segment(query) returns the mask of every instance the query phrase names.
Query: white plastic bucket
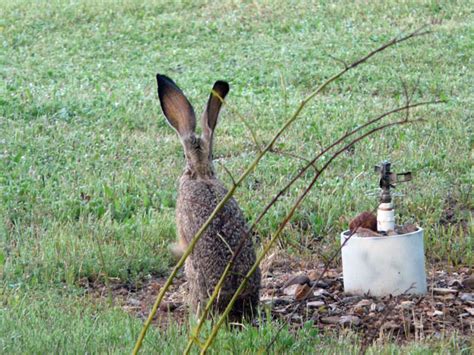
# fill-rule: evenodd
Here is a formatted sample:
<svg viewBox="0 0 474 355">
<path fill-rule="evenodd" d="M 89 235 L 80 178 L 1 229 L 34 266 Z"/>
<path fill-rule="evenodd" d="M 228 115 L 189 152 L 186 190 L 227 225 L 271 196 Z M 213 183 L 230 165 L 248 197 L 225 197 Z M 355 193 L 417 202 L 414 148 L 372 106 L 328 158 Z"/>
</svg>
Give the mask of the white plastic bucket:
<svg viewBox="0 0 474 355">
<path fill-rule="evenodd" d="M 342 248 L 342 256 L 344 287 L 344 292 L 359 295 L 369 294 L 375 296 L 398 295 L 403 293 L 416 294 L 423 294 L 427 292 L 423 236 L 423 229 L 419 228 L 415 232 L 399 235 L 383 237 L 358 237 L 353 234 Z M 341 233 L 341 245 L 349 237 L 349 230 Z"/>
</svg>

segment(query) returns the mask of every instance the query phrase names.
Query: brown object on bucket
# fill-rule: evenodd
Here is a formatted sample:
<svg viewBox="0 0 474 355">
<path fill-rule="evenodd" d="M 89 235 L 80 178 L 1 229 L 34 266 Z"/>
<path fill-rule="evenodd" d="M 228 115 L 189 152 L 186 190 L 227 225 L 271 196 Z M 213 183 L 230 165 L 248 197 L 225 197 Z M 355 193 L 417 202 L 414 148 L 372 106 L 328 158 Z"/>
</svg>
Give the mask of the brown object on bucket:
<svg viewBox="0 0 474 355">
<path fill-rule="evenodd" d="M 377 232 L 377 218 L 372 212 L 366 211 L 360 214 L 356 217 L 350 222 L 349 227 L 351 233 L 355 233 L 356 231 L 359 227 L 371 230 L 375 232 Z"/>
<path fill-rule="evenodd" d="M 379 233 L 367 228 L 359 227 L 354 234 L 355 236 L 360 237 L 380 237 L 383 235 Z"/>
</svg>

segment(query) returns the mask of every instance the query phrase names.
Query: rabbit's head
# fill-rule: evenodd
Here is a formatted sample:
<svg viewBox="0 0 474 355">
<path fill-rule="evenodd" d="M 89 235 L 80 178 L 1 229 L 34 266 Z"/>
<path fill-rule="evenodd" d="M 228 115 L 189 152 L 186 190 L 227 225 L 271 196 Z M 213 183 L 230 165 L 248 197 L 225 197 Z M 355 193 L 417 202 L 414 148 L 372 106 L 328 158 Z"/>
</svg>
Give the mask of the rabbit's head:
<svg viewBox="0 0 474 355">
<path fill-rule="evenodd" d="M 208 178 L 214 176 L 214 171 L 212 163 L 212 154 L 213 136 L 222 102 L 229 90 L 229 84 L 223 81 L 217 81 L 214 85 L 202 118 L 202 137 L 195 135 L 196 121 L 194 109 L 178 86 L 169 78 L 165 75 L 157 74 L 158 92 L 160 102 L 162 110 L 168 122 L 171 126 L 178 134 L 184 149 L 186 160 L 186 169 L 185 173 L 195 178 Z"/>
</svg>

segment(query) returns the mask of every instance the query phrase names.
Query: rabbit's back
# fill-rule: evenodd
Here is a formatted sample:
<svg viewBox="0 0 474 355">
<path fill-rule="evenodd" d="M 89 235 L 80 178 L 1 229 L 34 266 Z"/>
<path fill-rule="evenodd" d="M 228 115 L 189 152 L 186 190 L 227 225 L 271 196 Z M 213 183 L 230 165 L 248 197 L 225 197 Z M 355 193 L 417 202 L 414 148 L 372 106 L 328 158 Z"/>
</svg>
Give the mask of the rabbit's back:
<svg viewBox="0 0 474 355">
<path fill-rule="evenodd" d="M 247 226 L 242 212 L 235 199 L 231 198 L 219 212 L 196 245 L 193 252 L 186 262 L 186 273 L 190 290 L 190 297 L 194 303 L 202 303 L 207 299 L 214 289 L 232 255 L 247 231 Z M 217 205 L 227 193 L 226 188 L 216 179 L 205 180 L 193 179 L 185 175 L 181 178 L 177 206 L 177 223 L 180 236 L 188 244 L 200 228 L 206 221 Z M 256 258 L 251 236 L 246 242 L 223 286 L 216 306 L 217 310 L 223 310 L 243 279 L 254 263 Z M 240 308 L 253 307 L 257 305 L 261 271 L 257 270 L 249 281 L 234 309 L 236 314 L 242 313 L 238 304 L 244 302 Z"/>
</svg>

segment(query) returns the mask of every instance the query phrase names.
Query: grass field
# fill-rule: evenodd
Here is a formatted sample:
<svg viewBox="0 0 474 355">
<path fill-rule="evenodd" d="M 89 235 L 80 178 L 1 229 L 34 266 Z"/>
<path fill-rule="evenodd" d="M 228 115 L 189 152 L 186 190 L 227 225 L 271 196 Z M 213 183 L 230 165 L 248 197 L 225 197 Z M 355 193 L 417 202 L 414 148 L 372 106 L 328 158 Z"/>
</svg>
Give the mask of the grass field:
<svg viewBox="0 0 474 355">
<path fill-rule="evenodd" d="M 95 352 L 129 352 L 142 324 L 105 300 L 91 299 L 80 286 L 81 279 L 98 280 L 114 277 L 134 285 L 150 275 L 166 275 L 173 263 L 167 246 L 175 239 L 174 212 L 177 181 L 183 167 L 182 149 L 174 132 L 166 125 L 157 101 L 155 73 L 164 73 L 176 80 L 200 114 L 215 79 L 229 80 L 231 88 L 217 131 L 215 152 L 217 173 L 230 185 L 223 164 L 237 177 L 255 157 L 257 149 L 237 112 L 246 119 L 261 143 L 267 142 L 311 90 L 342 67 L 332 56 L 350 62 L 403 31 L 431 23 L 434 33 L 389 49 L 324 90 L 278 143 L 276 149 L 308 158 L 352 127 L 404 102 L 401 80 L 414 88 L 414 100 L 447 99 L 446 104 L 415 110 L 412 116 L 429 120 L 423 125 L 396 127 L 357 144 L 353 155 L 344 155 L 328 170 L 299 210 L 279 246 L 291 252 L 325 259 L 337 246 L 336 236 L 357 212 L 376 207 L 377 197 L 366 193 L 378 186 L 373 165 L 389 158 L 397 171 L 412 170 L 415 180 L 398 188 L 404 196 L 396 200 L 400 222 L 417 222 L 426 229 L 426 251 L 429 267 L 452 267 L 473 265 L 472 189 L 474 13 L 466 1 L 335 2 L 285 1 L 240 2 L 164 1 L 11 1 L 0 3 L 0 288 L 0 353 Z M 301 160 L 282 154 L 267 155 L 235 196 L 250 221 L 303 164 Z M 357 351 L 357 339 L 343 334 L 340 338 L 319 335 L 309 326 L 296 334 L 284 330 L 274 349 L 280 352 L 334 352 Z M 272 324 L 238 333 L 222 332 L 213 348 L 237 352 L 265 347 L 277 325 Z M 147 352 L 174 352 L 182 350 L 185 329 L 173 327 L 165 334 L 152 329 L 144 345 Z M 272 210 L 258 228 L 264 240 L 274 231 L 303 185 L 299 184 Z M 454 335 L 440 340 L 407 345 L 401 351 L 426 352 L 459 352 L 466 348 Z M 398 352 L 394 344 L 371 348 L 375 352 Z"/>
</svg>

